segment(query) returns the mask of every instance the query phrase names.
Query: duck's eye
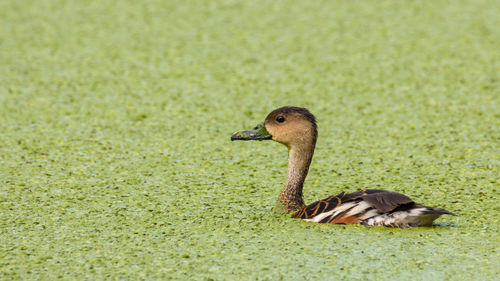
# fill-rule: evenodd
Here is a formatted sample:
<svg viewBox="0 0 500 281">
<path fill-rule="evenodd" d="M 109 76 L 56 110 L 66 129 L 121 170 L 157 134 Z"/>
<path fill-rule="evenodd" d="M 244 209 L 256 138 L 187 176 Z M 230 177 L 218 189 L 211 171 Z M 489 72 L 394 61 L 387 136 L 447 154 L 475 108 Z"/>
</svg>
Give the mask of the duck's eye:
<svg viewBox="0 0 500 281">
<path fill-rule="evenodd" d="M 277 118 L 276 116 L 276 121 L 279 123 L 283 123 L 285 121 L 285 117 L 283 116 L 278 116 Z"/>
</svg>

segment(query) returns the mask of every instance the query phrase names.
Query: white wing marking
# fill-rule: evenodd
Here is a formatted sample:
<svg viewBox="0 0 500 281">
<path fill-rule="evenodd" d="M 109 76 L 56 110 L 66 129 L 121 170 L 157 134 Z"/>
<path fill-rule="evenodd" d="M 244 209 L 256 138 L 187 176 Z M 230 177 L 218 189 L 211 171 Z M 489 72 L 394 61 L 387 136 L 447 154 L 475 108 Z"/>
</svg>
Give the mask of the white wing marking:
<svg viewBox="0 0 500 281">
<path fill-rule="evenodd" d="M 367 209 L 372 207 L 368 204 L 368 203 L 364 201 L 360 201 L 355 207 L 348 211 L 350 212 L 346 213 L 349 215 L 347 216 L 351 216 L 363 213 Z"/>
</svg>

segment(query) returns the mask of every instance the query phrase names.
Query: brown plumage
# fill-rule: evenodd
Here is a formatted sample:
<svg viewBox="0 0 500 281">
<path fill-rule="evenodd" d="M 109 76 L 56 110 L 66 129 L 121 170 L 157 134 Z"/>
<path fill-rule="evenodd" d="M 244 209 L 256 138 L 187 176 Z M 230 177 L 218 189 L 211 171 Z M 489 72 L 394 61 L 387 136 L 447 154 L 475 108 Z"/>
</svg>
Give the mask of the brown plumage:
<svg viewBox="0 0 500 281">
<path fill-rule="evenodd" d="M 405 195 L 399 193 L 381 190 L 375 190 L 369 189 L 351 193 L 342 192 L 338 195 L 329 197 L 306 206 L 302 197 L 302 189 L 313 155 L 318 134 L 317 130 L 316 119 L 307 109 L 298 107 L 281 107 L 269 113 L 264 122 L 250 131 L 241 131 L 232 135 L 231 140 L 262 140 L 271 139 L 287 146 L 289 150 L 289 160 L 287 180 L 277 200 L 288 213 L 296 212 L 291 217 L 321 223 L 352 224 L 378 225 L 392 227 L 403 227 L 426 226 L 431 225 L 433 221 L 443 214 L 455 215 L 443 209 L 430 207 L 416 203 Z"/>
</svg>

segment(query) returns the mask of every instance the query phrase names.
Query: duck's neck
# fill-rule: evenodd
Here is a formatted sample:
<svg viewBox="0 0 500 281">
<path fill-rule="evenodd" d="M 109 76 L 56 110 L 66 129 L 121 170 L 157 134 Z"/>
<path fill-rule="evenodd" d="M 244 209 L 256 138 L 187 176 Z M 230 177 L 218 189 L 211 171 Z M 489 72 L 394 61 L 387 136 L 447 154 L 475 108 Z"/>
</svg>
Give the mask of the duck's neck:
<svg viewBox="0 0 500 281">
<path fill-rule="evenodd" d="M 316 140 L 313 139 L 308 142 L 300 143 L 302 144 L 289 147 L 289 160 L 287 180 L 278 198 L 278 202 L 285 208 L 288 213 L 305 207 L 305 204 L 302 195 L 303 184 L 308 173 L 309 166 L 311 162 L 314 151 Z"/>
</svg>

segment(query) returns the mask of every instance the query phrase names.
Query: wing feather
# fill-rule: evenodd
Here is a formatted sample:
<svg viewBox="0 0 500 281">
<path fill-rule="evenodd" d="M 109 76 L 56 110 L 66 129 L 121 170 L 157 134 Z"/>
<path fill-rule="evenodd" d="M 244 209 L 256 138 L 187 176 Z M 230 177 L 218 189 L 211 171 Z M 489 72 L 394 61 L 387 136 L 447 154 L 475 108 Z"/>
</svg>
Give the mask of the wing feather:
<svg viewBox="0 0 500 281">
<path fill-rule="evenodd" d="M 343 192 L 336 196 L 331 196 L 325 199 L 317 201 L 309 205 L 298 211 L 292 215 L 293 218 L 308 219 L 315 216 L 320 215 L 318 214 L 329 212 L 334 209 L 341 204 L 341 197 L 346 193 Z"/>
<path fill-rule="evenodd" d="M 366 195 L 362 195 L 362 200 L 366 202 L 381 212 L 384 213 L 390 212 L 403 205 L 408 205 L 415 204 L 415 202 L 407 196 L 400 193 L 387 191 L 377 190 L 377 192 L 372 192 L 376 190 L 368 190 L 371 192 L 366 192 Z"/>
</svg>

